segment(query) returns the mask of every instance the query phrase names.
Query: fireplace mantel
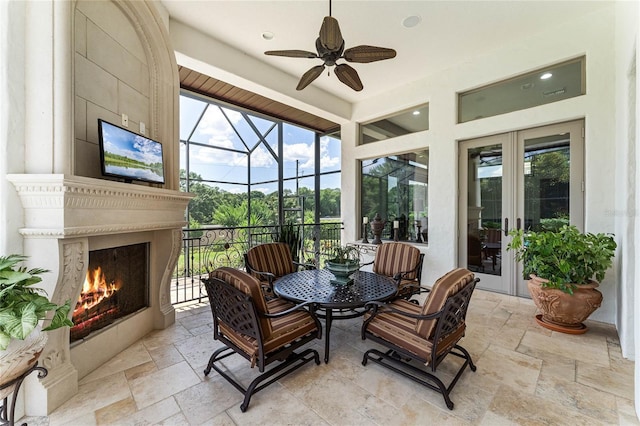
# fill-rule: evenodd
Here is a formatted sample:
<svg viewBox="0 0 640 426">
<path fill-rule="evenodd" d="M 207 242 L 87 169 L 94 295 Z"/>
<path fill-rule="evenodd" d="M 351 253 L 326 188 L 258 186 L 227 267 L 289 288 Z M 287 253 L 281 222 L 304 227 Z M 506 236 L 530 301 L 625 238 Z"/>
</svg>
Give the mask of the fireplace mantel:
<svg viewBox="0 0 640 426">
<path fill-rule="evenodd" d="M 41 267 L 50 271 L 39 285 L 51 296 L 54 303 L 78 299 L 86 274 L 90 250 L 139 243 L 149 243 L 149 307 L 128 316 L 82 341 L 77 341 L 70 347 L 69 329 L 63 328 L 49 332 L 49 339 L 40 358 L 41 364 L 49 370 L 48 377 L 26 382 L 25 404 L 33 408 L 33 414 L 45 415 L 62 404 L 78 391 L 78 381 L 99 368 L 112 357 L 140 339 L 154 329 L 164 329 L 175 322 L 175 312 L 170 301 L 171 280 L 182 246 L 182 228 L 186 225 L 185 210 L 192 194 L 155 187 L 131 184 L 108 180 L 58 174 L 10 174 L 6 177 L 14 186 L 22 205 L 24 222 L 19 230 L 23 238 L 23 253 L 34 263 L 28 265 Z"/>
<path fill-rule="evenodd" d="M 159 188 L 98 179 L 58 174 L 10 174 L 6 177 L 15 186 L 25 211 L 25 226 L 20 231 L 23 236 L 28 237 L 44 236 L 50 238 L 63 238 L 104 235 L 143 231 L 182 228 L 185 224 L 184 211 L 192 195 L 187 193 Z"/>
</svg>

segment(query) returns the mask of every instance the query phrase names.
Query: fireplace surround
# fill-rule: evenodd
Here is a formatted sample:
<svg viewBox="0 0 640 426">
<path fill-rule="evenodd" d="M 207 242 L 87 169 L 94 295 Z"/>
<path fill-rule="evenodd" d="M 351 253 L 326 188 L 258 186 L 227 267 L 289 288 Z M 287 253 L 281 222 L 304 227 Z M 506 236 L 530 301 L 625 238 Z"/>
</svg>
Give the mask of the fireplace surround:
<svg viewBox="0 0 640 426">
<path fill-rule="evenodd" d="M 6 176 L 15 187 L 24 210 L 25 226 L 20 229 L 30 264 L 51 270 L 43 278 L 42 286 L 56 304 L 69 300 L 78 301 L 89 266 L 89 252 L 110 248 L 142 244 L 148 247 L 148 305 L 81 341 L 70 345 L 70 328 L 64 328 L 49 332 L 48 343 L 40 358 L 40 363 L 50 371 L 47 378 L 28 380 L 29 391 L 25 393 L 25 403 L 50 409 L 58 406 L 77 392 L 79 380 L 154 329 L 163 329 L 175 322 L 175 312 L 170 302 L 170 280 L 180 252 L 185 209 L 192 195 L 171 190 L 83 177 L 60 175 L 15 174 Z"/>
</svg>

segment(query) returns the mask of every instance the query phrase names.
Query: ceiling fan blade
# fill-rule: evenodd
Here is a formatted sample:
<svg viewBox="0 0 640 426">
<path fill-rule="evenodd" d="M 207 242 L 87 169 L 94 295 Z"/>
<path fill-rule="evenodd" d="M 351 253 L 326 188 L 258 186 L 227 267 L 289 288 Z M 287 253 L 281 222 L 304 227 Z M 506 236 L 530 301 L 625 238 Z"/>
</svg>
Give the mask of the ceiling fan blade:
<svg viewBox="0 0 640 426">
<path fill-rule="evenodd" d="M 317 54 L 312 52 L 301 50 L 274 50 L 270 51 L 266 51 L 264 55 L 277 56 L 281 56 L 299 58 L 318 58 Z"/>
<path fill-rule="evenodd" d="M 335 73 L 339 80 L 343 83 L 351 88 L 356 91 L 362 91 L 363 87 L 362 83 L 355 69 L 350 66 L 346 64 L 341 64 L 335 66 Z"/>
<path fill-rule="evenodd" d="M 325 67 L 324 65 L 320 65 L 313 67 L 309 70 L 303 74 L 295 90 L 302 90 L 317 78 L 323 71 Z"/>
<path fill-rule="evenodd" d="M 343 55 L 346 60 L 350 62 L 362 63 L 366 63 L 383 60 L 394 58 L 397 52 L 393 49 L 366 45 L 360 45 L 345 50 Z"/>
<path fill-rule="evenodd" d="M 336 19 L 330 16 L 325 16 L 319 34 L 319 38 L 323 46 L 330 51 L 337 51 L 342 45 L 344 41 L 342 37 L 338 22 Z"/>
</svg>

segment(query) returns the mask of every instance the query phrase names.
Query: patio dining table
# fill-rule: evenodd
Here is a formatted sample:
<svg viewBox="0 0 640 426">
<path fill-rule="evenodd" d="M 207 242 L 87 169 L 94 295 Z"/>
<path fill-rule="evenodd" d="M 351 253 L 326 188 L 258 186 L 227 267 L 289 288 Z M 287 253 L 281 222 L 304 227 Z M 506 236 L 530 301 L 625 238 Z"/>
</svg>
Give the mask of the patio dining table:
<svg viewBox="0 0 640 426">
<path fill-rule="evenodd" d="M 335 284 L 331 282 L 335 277 L 331 272 L 325 269 L 318 269 L 314 270 L 305 270 L 286 275 L 275 281 L 274 286 L 275 295 L 294 302 L 313 302 L 315 309 L 324 310 L 324 314 L 318 314 L 319 318 L 325 318 L 325 353 L 324 360 L 327 364 L 329 360 L 330 336 L 331 327 L 333 319 L 348 319 L 360 316 L 365 313 L 364 306 L 371 301 L 383 301 L 395 295 L 397 291 L 397 284 L 392 278 L 365 271 L 358 271 L 353 274 L 353 282 L 345 285 Z"/>
</svg>

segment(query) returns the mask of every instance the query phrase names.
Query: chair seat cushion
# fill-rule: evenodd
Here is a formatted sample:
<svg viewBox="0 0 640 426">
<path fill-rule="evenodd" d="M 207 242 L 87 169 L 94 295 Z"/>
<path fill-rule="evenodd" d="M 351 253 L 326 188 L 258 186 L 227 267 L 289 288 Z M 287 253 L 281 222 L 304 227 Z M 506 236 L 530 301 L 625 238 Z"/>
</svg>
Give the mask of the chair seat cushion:
<svg viewBox="0 0 640 426">
<path fill-rule="evenodd" d="M 278 318 L 270 318 L 271 332 L 270 336 L 263 341 L 264 346 L 265 355 L 308 334 L 317 330 L 316 323 L 308 312 L 303 310 L 299 310 Z M 251 358 L 255 360 L 258 355 L 258 345 L 256 339 L 236 332 L 227 327 L 222 323 L 220 323 L 220 328 L 224 335 Z M 268 312 L 272 314 L 284 311 L 295 306 L 295 305 L 280 298 L 267 301 L 267 306 Z"/>
<path fill-rule="evenodd" d="M 433 342 L 419 335 L 416 331 L 416 325 L 419 320 L 395 313 L 391 312 L 378 313 L 367 325 L 367 332 L 371 333 L 384 340 L 394 345 L 402 348 L 414 354 L 416 358 L 428 365 L 431 359 L 431 355 L 433 348 Z M 462 323 L 455 332 L 451 333 L 442 341 L 438 345 L 438 355 L 449 351 L 451 347 L 457 343 L 463 336 L 466 328 L 466 324 Z M 396 309 L 413 314 L 418 315 L 422 313 L 422 307 L 403 299 L 397 299 L 388 305 Z M 365 320 L 369 319 L 370 315 L 368 312 L 365 316 Z"/>
<path fill-rule="evenodd" d="M 389 312 L 379 313 L 367 324 L 367 331 L 395 345 L 403 348 L 414 354 L 425 363 L 430 357 L 432 346 L 431 342 L 419 336 L 415 331 L 417 320 L 412 318 L 395 313 Z M 389 305 L 400 310 L 414 314 L 419 315 L 421 310 L 420 306 L 402 299 L 397 299 Z M 365 314 L 365 320 L 369 319 L 370 313 Z"/>
</svg>

